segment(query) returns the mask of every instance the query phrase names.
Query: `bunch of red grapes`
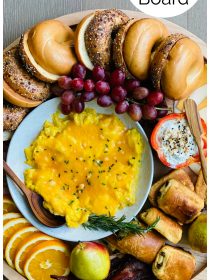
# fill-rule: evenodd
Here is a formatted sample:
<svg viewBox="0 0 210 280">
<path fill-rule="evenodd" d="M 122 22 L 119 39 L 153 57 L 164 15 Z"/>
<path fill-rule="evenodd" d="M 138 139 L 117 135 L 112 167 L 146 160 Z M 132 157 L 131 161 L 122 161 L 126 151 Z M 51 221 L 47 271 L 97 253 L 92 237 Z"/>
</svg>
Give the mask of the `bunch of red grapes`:
<svg viewBox="0 0 210 280">
<path fill-rule="evenodd" d="M 77 63 L 72 68 L 70 76 L 64 76 L 60 77 L 57 84 L 53 85 L 51 89 L 54 94 L 61 97 L 61 110 L 63 114 L 68 114 L 71 112 L 81 113 L 85 107 L 85 102 L 89 102 L 96 98 L 97 100 L 97 104 L 102 107 L 108 107 L 115 103 L 115 112 L 118 114 L 128 113 L 134 121 L 140 121 L 141 119 L 152 120 L 165 116 L 168 110 L 164 100 L 164 96 L 162 92 L 158 91 L 150 91 L 147 87 L 141 86 L 140 80 L 134 79 L 126 79 L 125 73 L 119 69 L 115 69 L 112 73 L 105 71 L 101 66 L 95 66 L 92 72 L 88 73 L 86 68 L 81 64 Z"/>
</svg>

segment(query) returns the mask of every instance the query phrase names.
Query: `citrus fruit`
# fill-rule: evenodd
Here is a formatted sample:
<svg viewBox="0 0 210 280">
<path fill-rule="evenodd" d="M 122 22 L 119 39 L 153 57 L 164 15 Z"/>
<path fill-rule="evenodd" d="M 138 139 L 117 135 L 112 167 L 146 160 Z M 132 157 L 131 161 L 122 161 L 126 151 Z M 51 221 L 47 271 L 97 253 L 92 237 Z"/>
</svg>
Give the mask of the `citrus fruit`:
<svg viewBox="0 0 210 280">
<path fill-rule="evenodd" d="M 4 224 L 11 220 L 17 218 L 19 218 L 24 217 L 19 213 L 10 212 L 10 213 L 3 214 L 3 224 Z"/>
<path fill-rule="evenodd" d="M 22 228 L 16 231 L 9 240 L 9 241 L 7 244 L 5 251 L 5 257 L 7 262 L 10 266 L 14 268 L 14 261 L 17 248 L 18 244 L 23 240 L 34 232 L 36 232 L 39 230 L 32 226 L 28 226 L 23 228 Z"/>
<path fill-rule="evenodd" d="M 14 212 L 19 212 L 17 208 L 10 195 L 4 194 L 3 197 L 3 211 L 4 215 L 5 213 Z"/>
<path fill-rule="evenodd" d="M 40 232 L 36 232 L 38 233 L 34 233 L 30 236 L 25 238 L 18 244 L 15 257 L 15 267 L 18 272 L 23 275 L 25 275 L 23 270 L 26 259 L 27 254 L 29 253 L 32 248 L 44 241 L 49 240 L 55 240 L 55 239 L 47 235 Z"/>
<path fill-rule="evenodd" d="M 5 250 L 7 244 L 12 236 L 17 230 L 22 228 L 26 226 L 30 226 L 30 223 L 24 218 L 16 218 L 18 219 L 13 219 L 5 223 L 5 225 L 3 227 L 3 249 Z"/>
<path fill-rule="evenodd" d="M 68 276 L 70 270 L 69 266 L 70 256 L 70 250 L 66 244 L 58 240 L 52 240 L 48 241 L 45 241 L 37 245 L 31 249 L 28 255 L 24 267 L 24 272 L 28 280 L 51 280 L 50 275 Z"/>
<path fill-rule="evenodd" d="M 108 251 L 104 245 L 99 243 L 93 242 L 82 242 L 77 245 L 73 250 L 71 254 L 70 264 L 70 268 L 73 274 L 80 279 L 85 280 L 100 280 L 105 279 L 108 275 L 110 268 L 110 260 Z"/>
<path fill-rule="evenodd" d="M 207 252 L 207 214 L 201 214 L 191 225 L 188 232 L 188 237 L 189 243 L 193 250 L 200 251 L 200 252 L 205 253 Z"/>
</svg>

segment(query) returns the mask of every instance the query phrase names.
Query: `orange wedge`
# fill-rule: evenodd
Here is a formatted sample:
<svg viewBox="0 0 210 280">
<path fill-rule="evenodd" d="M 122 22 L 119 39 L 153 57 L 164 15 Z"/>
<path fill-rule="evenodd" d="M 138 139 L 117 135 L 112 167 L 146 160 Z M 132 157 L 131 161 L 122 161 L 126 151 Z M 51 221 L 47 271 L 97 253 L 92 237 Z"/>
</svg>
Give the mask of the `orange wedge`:
<svg viewBox="0 0 210 280">
<path fill-rule="evenodd" d="M 30 223 L 24 218 L 16 218 L 18 219 L 13 219 L 7 222 L 3 227 L 3 249 L 5 250 L 6 247 L 10 239 L 15 232 L 20 229 L 27 226 L 30 226 Z"/>
<path fill-rule="evenodd" d="M 13 212 L 9 213 L 3 214 L 3 225 L 9 221 L 16 218 L 20 218 L 23 216 L 19 213 L 16 213 Z"/>
<path fill-rule="evenodd" d="M 3 197 L 3 213 L 6 214 L 4 213 L 15 212 L 19 212 L 17 208 L 10 195 L 6 195 L 6 193 Z"/>
<path fill-rule="evenodd" d="M 38 231 L 39 230 L 32 226 L 29 226 L 25 227 L 16 231 L 12 236 L 7 244 L 5 251 L 5 257 L 8 264 L 13 268 L 15 267 L 14 265 L 14 261 L 17 248 L 18 244 L 33 233 Z"/>
<path fill-rule="evenodd" d="M 24 269 L 24 265 L 26 260 L 27 253 L 28 254 L 32 248 L 41 243 L 44 241 L 51 240 L 55 240 L 55 239 L 47 235 L 40 232 L 36 232 L 38 233 L 34 233 L 30 236 L 25 238 L 24 239 L 20 244 L 18 244 L 15 257 L 15 262 L 14 260 L 16 270 L 21 274 L 24 276 L 25 276 L 23 269 Z"/>
<path fill-rule="evenodd" d="M 70 271 L 69 265 L 70 257 L 70 250 L 66 244 L 58 240 L 51 241 L 45 241 L 37 245 L 31 249 L 27 257 L 24 267 L 24 272 L 28 280 L 51 280 L 50 275 L 54 275 L 67 276 Z"/>
</svg>

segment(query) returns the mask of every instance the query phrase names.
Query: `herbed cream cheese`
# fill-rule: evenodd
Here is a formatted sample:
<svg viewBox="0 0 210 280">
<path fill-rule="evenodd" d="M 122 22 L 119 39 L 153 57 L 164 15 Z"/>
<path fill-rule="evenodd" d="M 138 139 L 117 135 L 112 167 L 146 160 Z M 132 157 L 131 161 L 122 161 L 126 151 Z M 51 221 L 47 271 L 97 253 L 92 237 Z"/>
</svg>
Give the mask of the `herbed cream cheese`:
<svg viewBox="0 0 210 280">
<path fill-rule="evenodd" d="M 198 148 L 193 136 L 191 132 L 186 119 L 177 119 L 171 120 L 171 119 L 162 124 L 159 130 L 157 135 L 157 139 L 159 143 L 166 160 L 170 163 L 171 167 L 174 168 L 178 165 L 183 163 L 187 161 L 191 157 L 198 153 Z"/>
</svg>

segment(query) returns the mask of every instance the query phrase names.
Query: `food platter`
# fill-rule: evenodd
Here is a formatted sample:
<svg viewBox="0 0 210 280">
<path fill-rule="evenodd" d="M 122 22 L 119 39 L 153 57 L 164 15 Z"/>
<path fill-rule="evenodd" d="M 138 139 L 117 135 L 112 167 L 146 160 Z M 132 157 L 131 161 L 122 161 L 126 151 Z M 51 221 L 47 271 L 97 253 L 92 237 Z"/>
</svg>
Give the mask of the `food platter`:
<svg viewBox="0 0 210 280">
<path fill-rule="evenodd" d="M 206 45 L 204 42 L 194 35 L 186 30 L 170 22 L 164 20 L 164 22 L 172 33 L 179 32 L 183 33 L 187 35 L 196 41 L 200 46 L 202 50 L 204 56 L 205 58 L 207 54 L 207 50 Z M 194 279 L 198 280 L 202 280 L 206 278 L 206 269 L 203 273 L 202 271 L 205 269 L 206 265 L 206 255 L 191 250 L 193 254 L 196 258 L 197 264 L 196 271 L 195 275 L 196 274 Z M 84 11 L 82 12 L 76 13 L 68 15 L 63 16 L 59 18 L 58 19 L 63 22 L 70 26 L 78 24 L 81 19 L 86 15 L 90 13 L 92 11 Z M 19 280 L 24 279 L 23 277 L 18 274 L 13 270 L 5 263 L 4 264 L 4 272 L 5 276 L 9 279 L 15 279 Z M 154 178 L 156 179 L 160 177 L 161 175 L 165 174 L 170 170 L 165 167 L 159 163 L 159 162 L 156 158 L 155 161 L 155 171 Z M 148 17 L 143 14 L 139 12 L 125 11 L 125 13 L 131 17 L 139 18 Z M 185 237 L 180 244 L 179 242 L 179 246 L 181 246 L 188 250 L 190 250 L 189 246 L 186 244 Z M 17 41 L 14 41 L 7 49 L 12 47 L 12 46 L 16 45 Z M 149 129 L 145 128 L 146 132 Z"/>
</svg>

